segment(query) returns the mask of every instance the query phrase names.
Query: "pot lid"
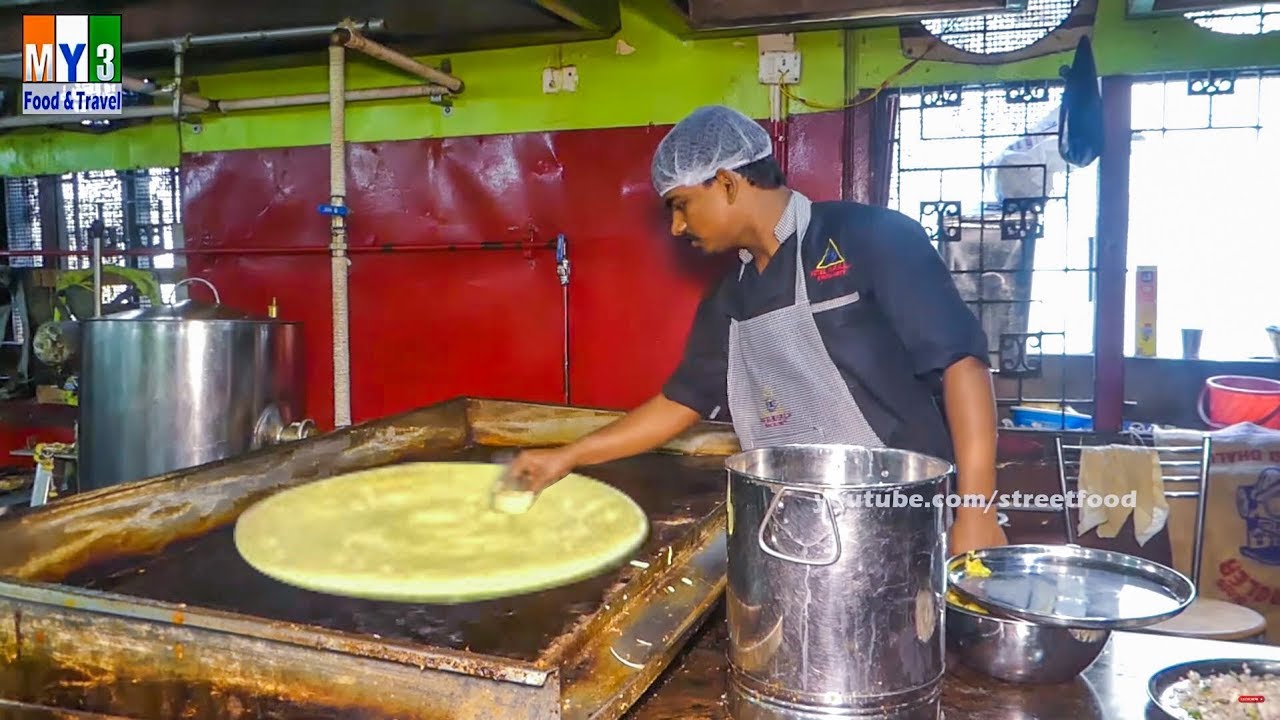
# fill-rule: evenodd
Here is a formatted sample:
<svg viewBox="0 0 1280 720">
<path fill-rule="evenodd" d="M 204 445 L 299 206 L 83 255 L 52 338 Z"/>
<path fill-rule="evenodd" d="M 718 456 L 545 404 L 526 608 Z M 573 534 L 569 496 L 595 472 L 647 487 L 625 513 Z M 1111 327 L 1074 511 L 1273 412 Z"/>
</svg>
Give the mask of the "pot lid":
<svg viewBox="0 0 1280 720">
<path fill-rule="evenodd" d="M 994 613 L 1038 624 L 1072 628 L 1113 630 L 1149 626 L 1177 615 L 1193 601 L 1197 593 L 1190 579 L 1170 568 L 1132 555 L 1071 545 L 1011 545 L 980 550 L 955 556 L 947 565 L 948 585 L 965 599 L 990 609 Z"/>
<path fill-rule="evenodd" d="M 130 310 L 106 316 L 100 319 L 133 321 L 174 320 L 266 320 L 218 303 L 208 303 L 187 299 L 173 304 L 155 306 Z"/>
</svg>

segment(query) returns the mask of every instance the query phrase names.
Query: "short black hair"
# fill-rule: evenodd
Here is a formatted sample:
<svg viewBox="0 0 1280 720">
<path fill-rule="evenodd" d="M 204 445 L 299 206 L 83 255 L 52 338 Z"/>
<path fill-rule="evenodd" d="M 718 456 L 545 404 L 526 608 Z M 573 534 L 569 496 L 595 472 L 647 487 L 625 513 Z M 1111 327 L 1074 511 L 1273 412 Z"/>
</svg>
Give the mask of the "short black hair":
<svg viewBox="0 0 1280 720">
<path fill-rule="evenodd" d="M 786 184 L 786 177 L 774 156 L 770 155 L 758 160 L 737 169 L 735 172 L 744 177 L 751 185 L 767 190 L 776 189 Z"/>
<path fill-rule="evenodd" d="M 735 169 L 734 172 L 742 176 L 750 184 L 761 189 L 770 190 L 785 186 L 786 182 L 785 174 L 772 154 Z M 708 180 L 703 184 L 710 185 L 714 181 L 714 177 Z"/>
</svg>

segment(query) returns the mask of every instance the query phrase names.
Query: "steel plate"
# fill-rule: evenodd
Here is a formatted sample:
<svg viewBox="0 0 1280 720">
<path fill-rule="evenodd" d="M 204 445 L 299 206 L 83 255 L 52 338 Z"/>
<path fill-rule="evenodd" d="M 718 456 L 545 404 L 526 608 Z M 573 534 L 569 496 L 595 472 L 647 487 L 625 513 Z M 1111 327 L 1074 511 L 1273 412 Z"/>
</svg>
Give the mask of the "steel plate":
<svg viewBox="0 0 1280 720">
<path fill-rule="evenodd" d="M 1280 661 L 1271 660 L 1236 658 L 1192 661 L 1170 666 L 1154 674 L 1148 682 L 1148 694 L 1151 701 L 1166 714 L 1176 720 L 1195 720 L 1195 716 L 1181 709 L 1177 702 L 1177 694 L 1186 681 L 1187 674 L 1193 671 L 1199 673 L 1203 677 L 1230 672 L 1242 672 L 1247 668 L 1252 675 L 1258 676 L 1269 673 L 1280 676 Z M 1270 702 L 1275 702 L 1277 698 L 1271 698 Z"/>
<path fill-rule="evenodd" d="M 1197 597 L 1191 580 L 1171 568 L 1127 554 L 1072 545 L 1011 545 L 972 552 L 991 572 L 989 577 L 968 576 L 964 565 L 967 554 L 954 557 L 948 564 L 948 582 L 960 595 L 999 614 L 1033 623 L 1061 627 L 1114 630 L 1150 626 L 1179 614 Z"/>
</svg>

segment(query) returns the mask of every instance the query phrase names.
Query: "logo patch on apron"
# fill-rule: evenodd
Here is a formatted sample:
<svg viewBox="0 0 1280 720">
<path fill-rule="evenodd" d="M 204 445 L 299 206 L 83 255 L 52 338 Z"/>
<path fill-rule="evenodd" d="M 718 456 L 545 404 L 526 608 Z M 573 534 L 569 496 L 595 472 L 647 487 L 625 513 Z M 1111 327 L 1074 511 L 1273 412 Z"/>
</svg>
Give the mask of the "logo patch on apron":
<svg viewBox="0 0 1280 720">
<path fill-rule="evenodd" d="M 811 276 L 820 282 L 845 275 L 848 271 L 849 267 L 845 259 L 832 239 L 828 238 L 828 247 L 812 271 Z"/>
<path fill-rule="evenodd" d="M 792 414 L 790 411 L 784 409 L 777 401 L 771 388 L 765 387 L 762 392 L 764 407 L 764 411 L 761 415 L 761 422 L 764 427 L 779 427 L 783 425 L 788 421 Z"/>
</svg>

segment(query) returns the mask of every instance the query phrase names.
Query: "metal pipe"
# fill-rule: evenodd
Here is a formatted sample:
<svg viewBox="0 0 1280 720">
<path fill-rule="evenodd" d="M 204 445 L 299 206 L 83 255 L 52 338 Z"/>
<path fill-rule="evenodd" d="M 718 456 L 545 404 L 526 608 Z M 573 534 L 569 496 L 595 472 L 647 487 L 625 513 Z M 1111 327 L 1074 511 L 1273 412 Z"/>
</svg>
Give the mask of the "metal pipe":
<svg viewBox="0 0 1280 720">
<path fill-rule="evenodd" d="M 257 247 L 237 248 L 153 248 L 122 250 L 104 250 L 103 257 L 153 257 L 165 255 L 200 256 L 286 256 L 330 253 L 331 249 L 327 246 L 272 248 Z M 515 251 L 546 251 L 555 249 L 555 243 L 501 242 L 483 242 L 456 244 L 422 244 L 407 243 L 370 246 L 348 246 L 347 254 L 385 254 L 404 252 Z M 0 258 L 9 257 L 82 257 L 91 255 L 91 251 L 83 250 L 0 250 Z"/>
<path fill-rule="evenodd" d="M 161 96 L 170 92 L 155 85 L 155 83 L 128 76 L 122 76 L 122 85 L 126 91 Z M 202 111 L 210 109 L 215 103 L 194 93 L 182 93 L 181 101 L 184 106 L 193 110 Z"/>
<path fill-rule="evenodd" d="M 351 425 L 349 364 L 348 291 L 347 285 L 349 260 L 346 253 L 347 245 L 345 193 L 346 187 L 345 162 L 345 47 L 340 40 L 342 29 L 333 33 L 329 47 L 330 166 L 330 199 L 329 203 L 331 242 L 331 286 L 333 341 L 334 415 L 335 428 Z"/>
<path fill-rule="evenodd" d="M 171 115 L 172 109 L 165 106 L 153 106 L 149 107 L 123 107 L 120 113 L 112 115 L 88 115 L 73 117 L 50 115 L 20 115 L 0 118 L 0 129 L 57 125 L 75 124 L 86 120 L 97 119 L 118 120 L 140 118 L 151 118 Z"/>
<path fill-rule="evenodd" d="M 92 259 L 93 277 L 94 312 L 94 317 L 102 317 L 102 241 L 105 230 L 103 203 L 97 203 L 99 226 L 91 233 L 92 237 L 93 255 Z"/>
<path fill-rule="evenodd" d="M 462 92 L 464 85 L 462 80 L 439 70 L 430 67 L 363 36 L 354 29 L 343 27 L 335 30 L 335 39 L 344 46 L 354 49 L 439 85 L 443 86 L 453 92 Z"/>
<path fill-rule="evenodd" d="M 183 64 L 184 60 L 185 44 L 181 42 L 175 42 L 173 45 L 174 59 L 174 70 L 172 112 L 175 120 L 180 120 L 182 115 L 182 83 L 184 72 Z"/>
<path fill-rule="evenodd" d="M 252 98 L 216 101 L 214 105 L 216 110 L 226 112 L 324 104 L 329 102 L 329 93 L 313 93 L 287 96 Z M 345 102 L 357 102 L 361 101 L 418 97 L 437 97 L 448 93 L 447 89 L 436 85 L 411 85 L 346 91 Z"/>
<path fill-rule="evenodd" d="M 189 94 L 183 94 L 183 102 L 190 107 L 193 101 L 204 101 L 209 103 L 207 112 L 231 112 L 249 110 L 328 104 L 329 100 L 328 92 L 307 94 L 214 101 Z M 102 119 L 151 118 L 172 115 L 172 108 L 161 106 L 123 108 L 120 114 L 87 116 L 71 119 L 61 116 L 39 115 L 23 115 L 0 118 L 0 129 L 11 128 L 69 124 L 85 119 Z M 438 85 L 413 85 L 353 90 L 346 93 L 346 102 L 355 102 L 416 97 L 434 97 L 446 94 L 448 90 Z"/>
<path fill-rule="evenodd" d="M 231 44 L 252 43 L 328 36 L 334 31 L 334 24 L 326 24 L 277 29 L 176 37 L 125 43 L 121 46 L 121 53 L 141 52 L 168 49 L 178 42 L 182 42 L 188 47 L 199 47 Z M 368 32 L 379 32 L 385 29 L 385 21 L 379 18 L 351 24 L 357 29 Z M 20 52 L 0 55 L 0 63 L 22 62 L 22 56 Z"/>
<path fill-rule="evenodd" d="M 557 273 L 562 288 L 563 350 L 563 381 L 564 403 L 568 406 L 571 397 L 570 386 L 570 348 L 569 295 L 570 264 L 567 254 L 567 242 L 564 234 L 559 234 L 556 241 Z"/>
</svg>

